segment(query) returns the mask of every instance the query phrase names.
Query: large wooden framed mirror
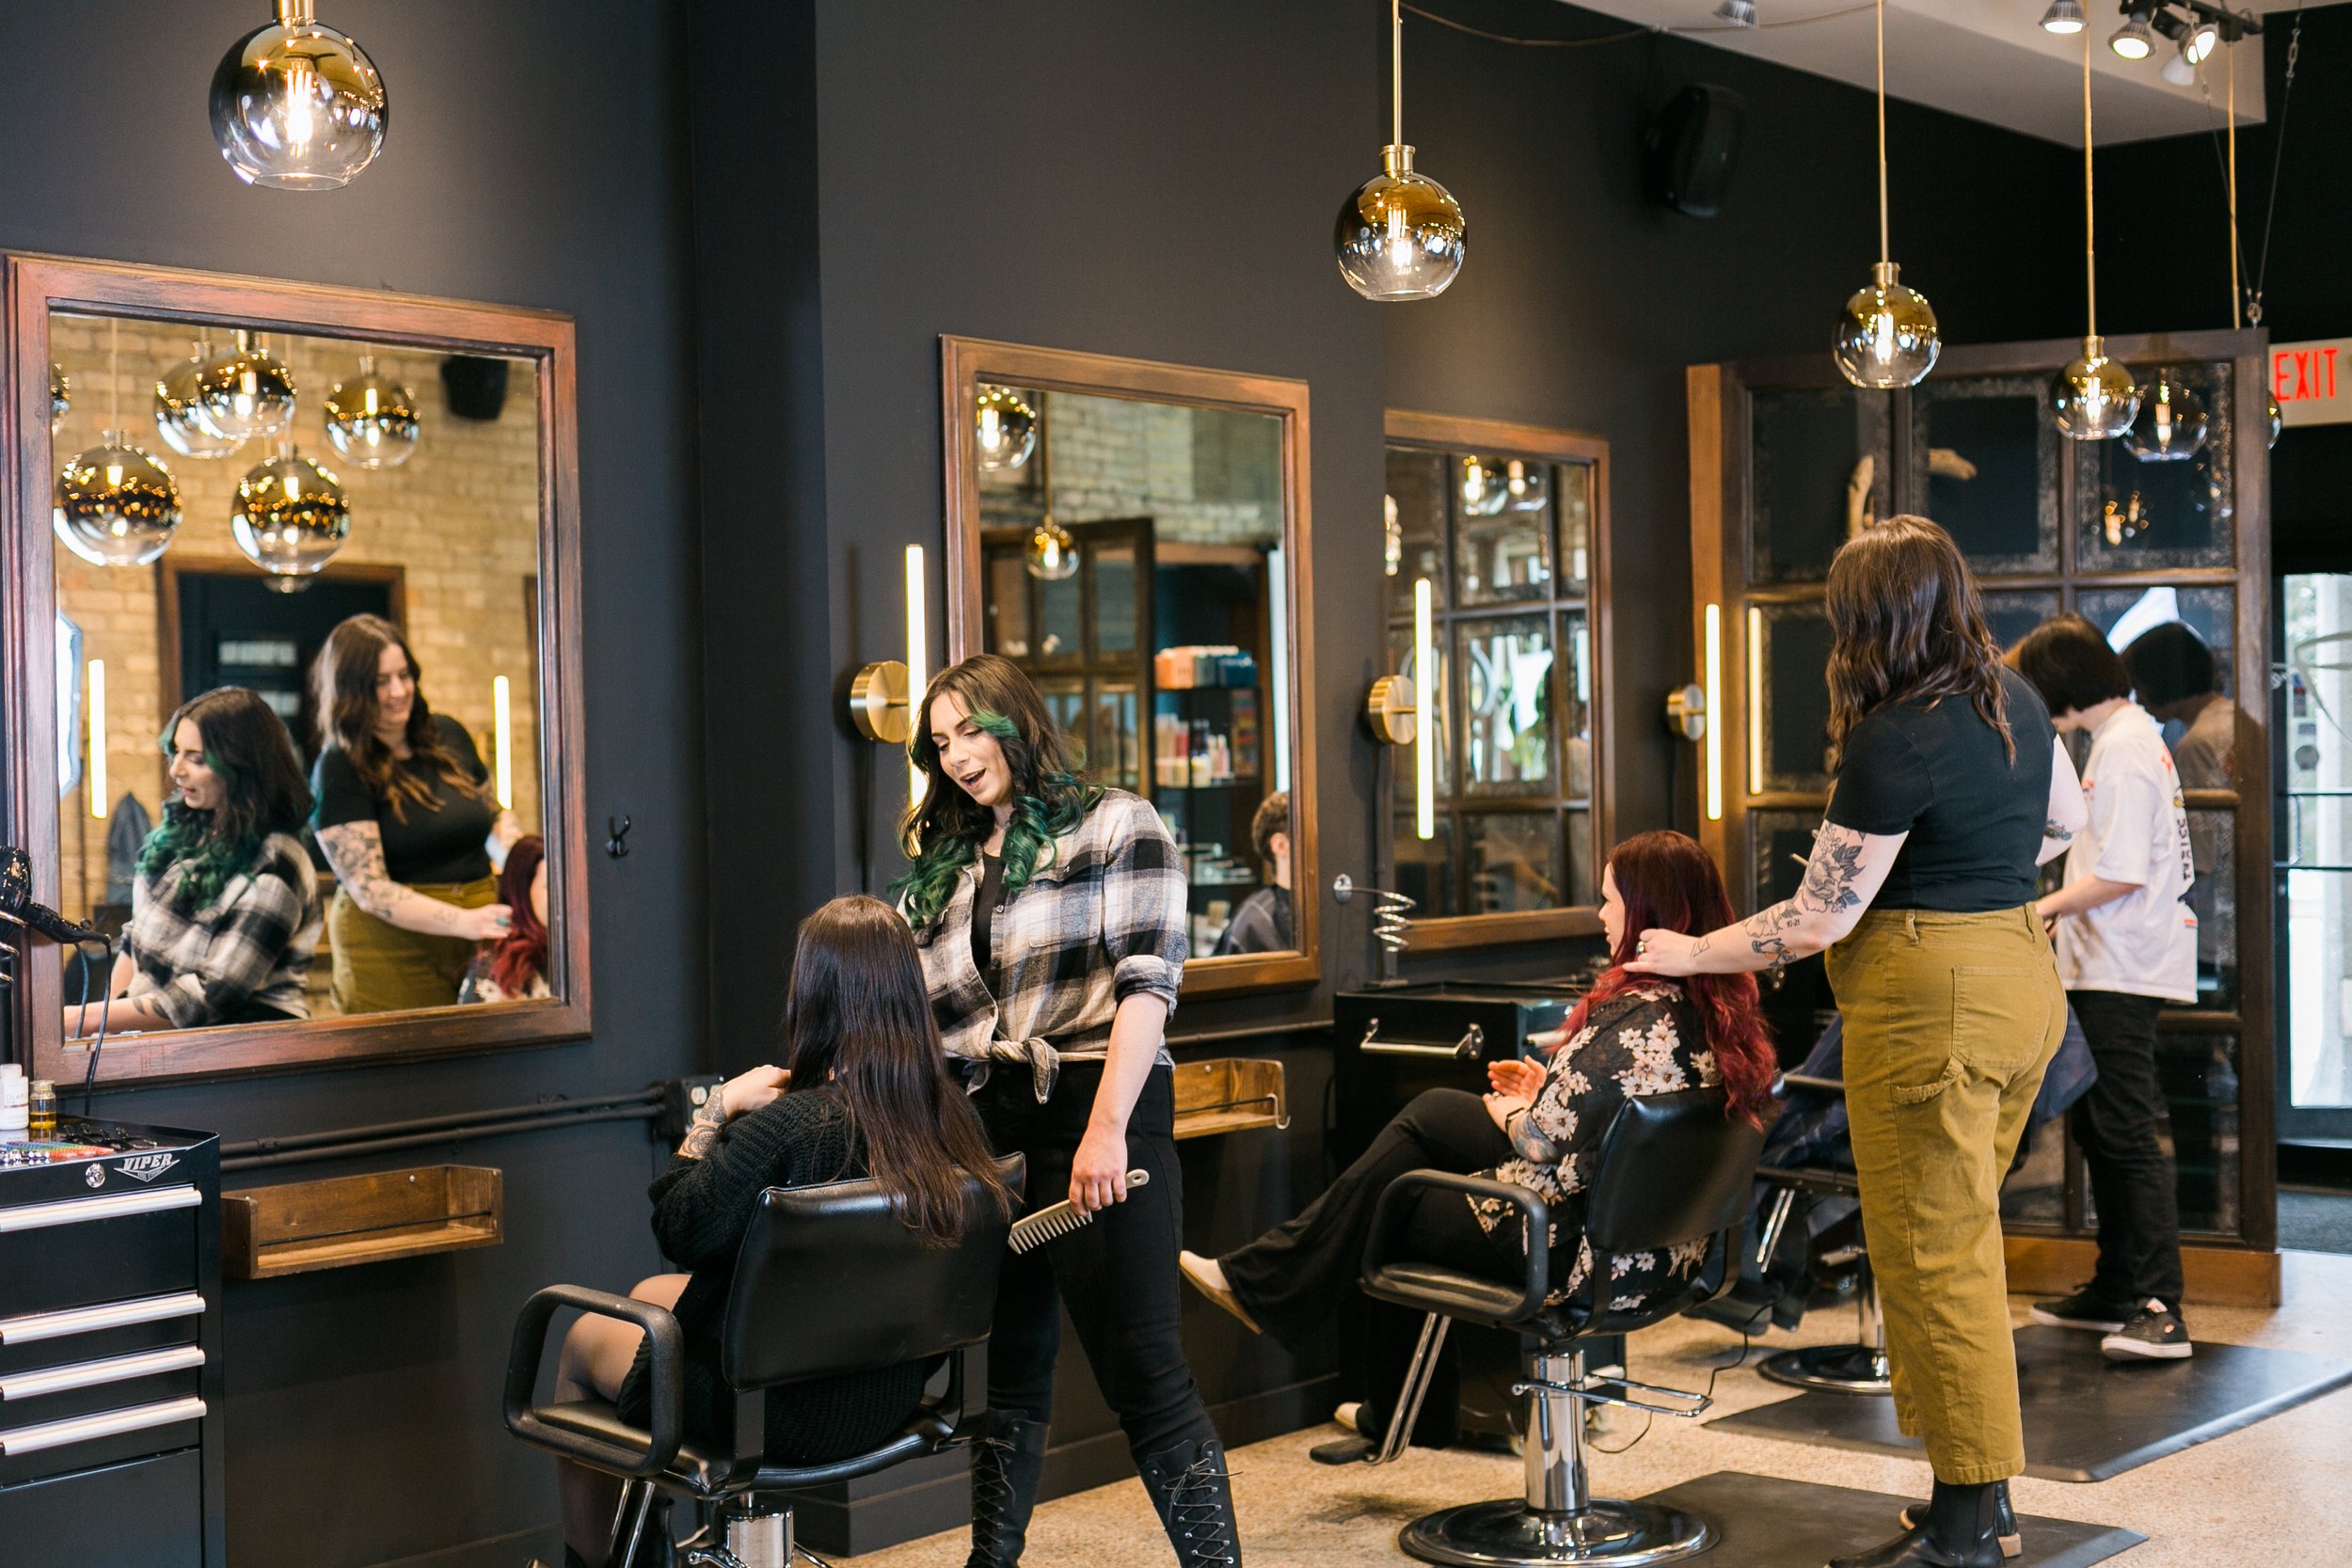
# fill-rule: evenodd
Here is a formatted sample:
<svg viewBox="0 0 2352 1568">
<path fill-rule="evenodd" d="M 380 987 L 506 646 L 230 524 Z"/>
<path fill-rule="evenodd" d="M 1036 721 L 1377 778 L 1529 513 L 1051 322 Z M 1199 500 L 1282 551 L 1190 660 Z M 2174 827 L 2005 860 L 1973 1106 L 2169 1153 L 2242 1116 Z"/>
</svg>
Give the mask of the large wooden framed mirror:
<svg viewBox="0 0 2352 1568">
<path fill-rule="evenodd" d="M 1183 987 L 1188 996 L 1314 982 L 1318 976 L 1311 612 L 1309 580 L 1308 388 L 1299 381 L 946 336 L 942 344 L 949 658 L 993 651 L 1028 669 L 1098 781 L 1151 799 L 1185 853 L 1192 942 Z"/>
<path fill-rule="evenodd" d="M 1410 773 L 1398 781 L 1385 815 L 1395 888 L 1416 901 L 1411 943 L 1424 951 L 1599 934 L 1597 870 L 1614 838 L 1609 790 L 1613 767 L 1609 719 L 1608 446 L 1599 436 L 1507 422 L 1391 409 L 1386 416 L 1386 491 L 1381 578 L 1390 670 L 1436 693 L 1436 797 L 1423 838 Z M 1416 584 L 1428 581 L 1433 611 L 1432 671 L 1415 669 L 1413 625 Z"/>
<path fill-rule="evenodd" d="M 588 1034 L 591 991 L 581 787 L 574 325 L 558 314 L 297 283 L 28 256 L 8 257 L 7 440 L 16 479 L 6 490 L 7 840 L 28 851 L 35 896 L 105 937 L 76 951 L 32 942 L 8 1002 L 38 1075 L 71 1084 L 188 1079 L 529 1044 Z"/>
</svg>

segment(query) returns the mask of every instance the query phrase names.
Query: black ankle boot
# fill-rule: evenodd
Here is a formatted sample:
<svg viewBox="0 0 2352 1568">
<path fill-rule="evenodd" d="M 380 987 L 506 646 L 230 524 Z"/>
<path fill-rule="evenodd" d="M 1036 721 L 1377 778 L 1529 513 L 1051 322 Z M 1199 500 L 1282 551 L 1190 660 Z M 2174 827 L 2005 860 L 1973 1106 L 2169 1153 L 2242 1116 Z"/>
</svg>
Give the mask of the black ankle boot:
<svg viewBox="0 0 2352 1568">
<path fill-rule="evenodd" d="M 1040 1482 L 1049 1430 L 1046 1423 L 999 1416 L 986 1434 L 973 1441 L 970 1458 L 973 1545 L 965 1568 L 1013 1568 L 1020 1560 Z"/>
<path fill-rule="evenodd" d="M 1205 1442 L 1186 1442 L 1138 1459 L 1138 1470 L 1175 1550 L 1180 1568 L 1240 1568 L 1241 1559 L 1222 1443 L 1213 1439 Z"/>
<path fill-rule="evenodd" d="M 1998 1546 L 2003 1559 L 2013 1559 L 2022 1555 L 2022 1536 L 2010 1498 L 2008 1481 L 1994 1483 L 1994 1530 Z M 1907 1529 L 1924 1523 L 1929 1517 L 1930 1504 L 1923 1502 L 1908 1506 L 1899 1516 L 1900 1524 Z"/>
<path fill-rule="evenodd" d="M 1937 1480 L 1924 1516 L 1895 1538 L 1866 1553 L 1832 1560 L 1828 1568 L 2001 1568 L 1995 1498 L 2000 1484 L 1953 1485 Z M 1915 1509 L 1905 1511 L 1906 1521 L 1917 1514 Z"/>
</svg>

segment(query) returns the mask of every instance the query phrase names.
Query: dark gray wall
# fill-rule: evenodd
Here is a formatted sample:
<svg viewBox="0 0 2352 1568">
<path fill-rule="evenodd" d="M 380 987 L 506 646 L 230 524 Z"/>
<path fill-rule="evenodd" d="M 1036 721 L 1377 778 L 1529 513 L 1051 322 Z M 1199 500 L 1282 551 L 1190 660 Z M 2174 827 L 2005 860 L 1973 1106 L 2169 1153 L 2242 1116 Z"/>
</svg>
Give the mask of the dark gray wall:
<svg viewBox="0 0 2352 1568">
<path fill-rule="evenodd" d="M 343 0 L 326 15 L 370 49 L 392 95 L 390 138 L 377 165 L 343 192 L 301 196 L 243 187 L 215 152 L 205 116 L 209 74 L 227 45 L 267 16 L 267 5 L 132 0 L 80 18 L 17 0 L 0 20 L 0 246 L 553 308 L 579 319 L 587 804 L 599 829 L 608 812 L 635 818 L 628 859 L 590 858 L 596 1033 L 594 1041 L 437 1065 L 315 1073 L 101 1098 L 103 1113 L 250 1137 L 528 1101 L 539 1096 L 638 1085 L 693 1065 L 703 1035 L 704 831 L 691 389 L 685 118 L 673 8 L 660 0 L 582 6 L 553 0 Z M 496 1405 L 512 1314 L 530 1290 L 559 1277 L 623 1289 L 660 1264 L 640 1215 L 652 1150 L 641 1127 L 620 1124 L 405 1152 L 382 1166 L 453 1159 L 504 1168 L 508 1241 L 493 1249 L 228 1289 L 229 1551 L 240 1568 L 370 1564 L 540 1524 L 554 1514 L 550 1467 L 504 1434 Z M 350 1173 L 346 1163 L 231 1179 L 243 1181 Z"/>
</svg>

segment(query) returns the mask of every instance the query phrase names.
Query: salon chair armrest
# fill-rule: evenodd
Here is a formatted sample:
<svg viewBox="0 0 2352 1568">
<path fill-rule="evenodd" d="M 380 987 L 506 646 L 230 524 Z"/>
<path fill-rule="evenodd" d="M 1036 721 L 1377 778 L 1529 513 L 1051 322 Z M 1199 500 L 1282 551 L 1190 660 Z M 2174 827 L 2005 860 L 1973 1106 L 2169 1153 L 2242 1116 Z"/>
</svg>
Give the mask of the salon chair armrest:
<svg viewBox="0 0 2352 1568">
<path fill-rule="evenodd" d="M 1798 1073 L 1783 1073 L 1778 1081 L 1788 1088 L 1822 1094 L 1842 1095 L 1846 1089 L 1842 1080 Z"/>
<path fill-rule="evenodd" d="M 1459 1315 L 1501 1324 L 1533 1318 L 1541 1310 L 1549 1292 L 1549 1210 L 1542 1196 L 1516 1183 L 1425 1169 L 1403 1173 L 1388 1186 L 1376 1206 L 1362 1264 L 1362 1275 L 1368 1287 L 1379 1281 L 1390 1289 L 1375 1292 L 1384 1299 L 1394 1299 L 1399 1290 L 1422 1310 L 1444 1310 L 1446 1298 L 1458 1297 Z M 1402 1232 L 1415 1202 L 1433 1193 L 1498 1200 L 1518 1209 L 1526 1224 L 1528 1242 L 1524 1279 L 1515 1299 L 1510 1296 L 1511 1286 L 1491 1279 L 1476 1281 L 1402 1254 Z"/>
<path fill-rule="evenodd" d="M 676 1458 L 682 1440 L 683 1334 L 672 1312 L 648 1302 L 579 1286 L 558 1285 L 540 1290 L 527 1302 L 517 1319 L 510 1353 L 503 1397 L 503 1415 L 508 1429 L 524 1440 L 611 1474 L 640 1480 L 660 1475 Z M 645 1333 L 650 1350 L 650 1444 L 645 1448 L 628 1447 L 542 1419 L 533 1399 L 545 1342 L 553 1315 L 564 1307 L 633 1323 Z"/>
</svg>

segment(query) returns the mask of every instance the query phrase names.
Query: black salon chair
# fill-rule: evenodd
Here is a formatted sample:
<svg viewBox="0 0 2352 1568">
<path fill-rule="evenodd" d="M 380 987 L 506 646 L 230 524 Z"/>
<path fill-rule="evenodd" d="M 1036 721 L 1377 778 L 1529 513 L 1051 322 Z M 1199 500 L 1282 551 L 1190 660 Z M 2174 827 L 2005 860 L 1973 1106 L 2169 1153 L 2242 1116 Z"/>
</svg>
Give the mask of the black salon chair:
<svg viewBox="0 0 2352 1568">
<path fill-rule="evenodd" d="M 1757 1368 L 1767 1380 L 1800 1388 L 1862 1395 L 1892 1394 L 1883 1315 L 1866 1243 L 1858 1240 L 1819 1258 L 1818 1266 L 1828 1269 L 1852 1268 L 1858 1322 L 1854 1342 L 1800 1347 L 1768 1355 Z M 1859 1198 L 1859 1183 L 1854 1172 L 1827 1164 L 1759 1166 L 1757 1180 L 1778 1189 L 1756 1252 L 1759 1265 L 1772 1258 L 1798 1196 Z M 1777 1085 L 1779 1094 L 1843 1097 L 1844 1085 L 1841 1080 L 1785 1074 Z"/>
<path fill-rule="evenodd" d="M 705 1527 L 681 1558 L 687 1568 L 787 1568 L 793 1553 L 818 1561 L 793 1542 L 790 1510 L 776 1494 L 861 1477 L 970 1440 L 963 1393 L 963 1352 L 988 1335 L 1009 1227 L 976 1179 L 966 1179 L 964 1235 L 953 1247 L 930 1246 L 893 1214 L 886 1194 L 870 1179 L 764 1192 L 741 1244 L 722 1329 L 722 1374 L 734 1393 L 733 1441 L 721 1447 L 691 1440 L 682 1431 L 684 1345 L 680 1325 L 666 1308 L 607 1292 L 565 1284 L 540 1291 L 525 1305 L 516 1324 L 503 1393 L 508 1430 L 528 1443 L 626 1481 L 606 1559 L 612 1568 L 632 1568 L 658 1495 L 689 1498 L 703 1515 Z M 799 1466 L 772 1463 L 763 1454 L 766 1391 L 813 1378 L 893 1367 L 946 1356 L 945 1391 L 928 1395 L 895 1437 L 875 1449 L 829 1464 Z M 651 1342 L 649 1431 L 622 1422 L 607 1400 L 532 1403 L 544 1344 L 553 1314 L 565 1307 L 621 1319 L 642 1326 Z M 1016 1155 L 998 1163 L 998 1174 L 1018 1193 L 1024 1164 Z"/>
<path fill-rule="evenodd" d="M 1492 1568 L 1573 1563 L 1655 1564 L 1696 1554 L 1714 1544 L 1716 1531 L 1706 1520 L 1655 1504 L 1590 1497 L 1582 1445 L 1585 1407 L 1597 1402 L 1694 1418 L 1712 1403 L 1705 1395 L 1584 1373 L 1582 1340 L 1646 1328 L 1720 1292 L 1736 1275 L 1736 1249 L 1762 1144 L 1762 1133 L 1744 1119 L 1727 1117 L 1725 1094 L 1719 1087 L 1627 1100 L 1604 1133 L 1586 1203 L 1586 1231 L 1596 1259 L 1708 1241 L 1708 1260 L 1685 1289 L 1658 1296 L 1640 1311 L 1612 1311 L 1605 1262 L 1567 1300 L 1549 1306 L 1548 1209 L 1537 1194 L 1513 1184 L 1432 1171 L 1408 1172 L 1391 1184 L 1375 1212 L 1361 1280 L 1367 1294 L 1428 1315 L 1391 1433 L 1390 1457 L 1410 1429 L 1448 1324 L 1455 1320 L 1519 1334 L 1525 1379 L 1513 1389 L 1531 1398 L 1524 1436 L 1525 1497 L 1458 1506 L 1419 1518 L 1399 1535 L 1403 1550 L 1426 1562 Z M 1414 1202 L 1432 1192 L 1497 1198 L 1519 1210 L 1531 1239 L 1525 1279 L 1511 1286 L 1416 1260 L 1399 1250 L 1402 1228 Z"/>
</svg>

